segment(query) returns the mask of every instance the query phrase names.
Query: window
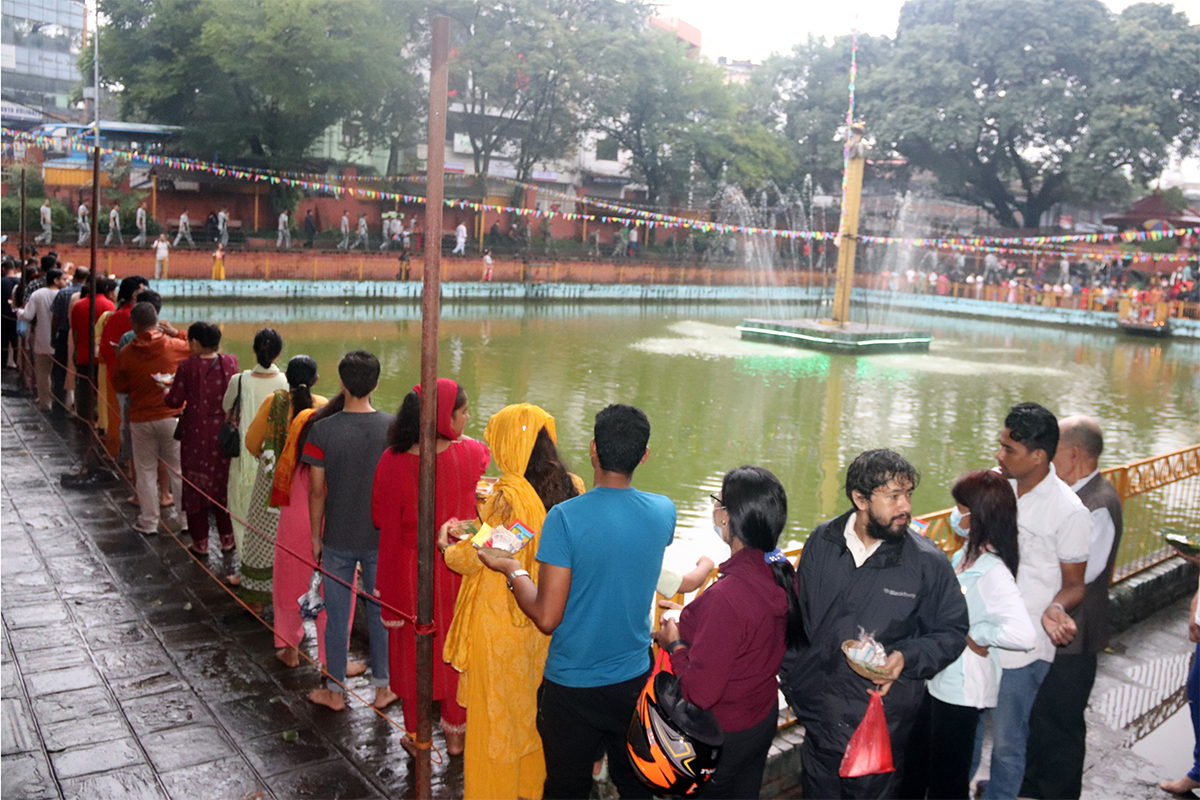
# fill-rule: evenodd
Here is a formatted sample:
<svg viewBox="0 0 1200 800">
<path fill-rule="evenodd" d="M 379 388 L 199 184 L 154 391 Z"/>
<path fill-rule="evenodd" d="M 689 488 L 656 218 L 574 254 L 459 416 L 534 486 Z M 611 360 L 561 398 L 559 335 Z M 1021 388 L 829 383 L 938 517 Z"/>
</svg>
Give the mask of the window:
<svg viewBox="0 0 1200 800">
<path fill-rule="evenodd" d="M 618 145 L 616 140 L 606 137 L 597 141 L 596 148 L 596 156 L 597 160 L 617 161 L 618 157 Z"/>
</svg>

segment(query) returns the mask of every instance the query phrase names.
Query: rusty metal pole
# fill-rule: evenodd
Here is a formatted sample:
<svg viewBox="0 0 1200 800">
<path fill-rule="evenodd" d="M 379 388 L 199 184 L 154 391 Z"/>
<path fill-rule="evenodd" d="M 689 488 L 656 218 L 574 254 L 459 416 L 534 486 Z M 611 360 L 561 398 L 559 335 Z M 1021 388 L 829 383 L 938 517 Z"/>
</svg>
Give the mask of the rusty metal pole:
<svg viewBox="0 0 1200 800">
<path fill-rule="evenodd" d="M 88 361 L 89 379 L 95 382 L 97 377 L 96 360 L 96 297 L 97 273 L 99 268 L 97 247 L 98 229 L 98 211 L 100 170 L 99 117 L 97 112 L 96 133 L 96 141 L 93 150 L 92 203 L 90 246 L 90 259 L 91 267 L 89 276 L 88 321 Z M 94 388 L 95 394 L 93 409 L 98 409 L 101 401 L 98 390 Z"/>
<path fill-rule="evenodd" d="M 21 282 L 24 283 L 26 248 L 26 169 L 28 161 L 26 160 L 21 162 L 20 217 L 20 222 L 19 229 L 20 235 L 19 256 L 22 263 L 21 276 Z"/>
<path fill-rule="evenodd" d="M 433 245 L 426 247 L 422 307 L 420 446 L 419 471 L 416 669 L 417 721 L 416 796 L 421 800 L 431 797 L 432 674 L 434 637 L 432 632 L 435 529 L 436 433 L 438 335 L 440 303 L 441 232 L 442 228 L 449 44 L 449 17 L 437 16 L 433 18 L 428 137 L 426 227 Z"/>
</svg>

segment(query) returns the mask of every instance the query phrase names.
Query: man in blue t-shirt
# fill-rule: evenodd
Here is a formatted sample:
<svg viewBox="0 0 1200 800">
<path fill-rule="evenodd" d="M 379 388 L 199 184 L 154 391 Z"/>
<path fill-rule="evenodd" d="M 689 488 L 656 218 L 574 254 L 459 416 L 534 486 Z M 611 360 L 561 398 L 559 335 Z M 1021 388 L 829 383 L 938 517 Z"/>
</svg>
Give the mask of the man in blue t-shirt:
<svg viewBox="0 0 1200 800">
<path fill-rule="evenodd" d="M 536 585 L 515 559 L 480 556 L 489 568 L 504 573 L 520 609 L 545 633 L 552 635 L 538 698 L 537 725 L 543 744 L 547 774 L 543 795 L 545 799 L 587 797 L 592 787 L 592 766 L 601 744 L 608 751 L 610 774 L 622 798 L 649 798 L 653 795 L 635 778 L 624 748 L 627 730 L 650 668 L 650 610 L 665 550 L 673 538 L 677 511 L 669 498 L 633 489 L 632 473 L 648 456 L 650 425 L 643 411 L 628 405 L 611 405 L 597 414 L 590 451 L 595 476 L 593 490 L 552 507 L 543 526 L 538 554 L 540 583 Z"/>
</svg>

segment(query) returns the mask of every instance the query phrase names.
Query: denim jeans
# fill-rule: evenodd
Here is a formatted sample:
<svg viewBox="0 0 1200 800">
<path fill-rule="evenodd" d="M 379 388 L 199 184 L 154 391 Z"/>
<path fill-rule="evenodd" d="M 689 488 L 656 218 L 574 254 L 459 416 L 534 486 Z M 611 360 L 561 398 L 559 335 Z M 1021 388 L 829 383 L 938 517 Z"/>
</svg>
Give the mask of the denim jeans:
<svg viewBox="0 0 1200 800">
<path fill-rule="evenodd" d="M 385 687 L 389 685 L 388 633 L 382 622 L 380 604 L 372 598 L 375 588 L 378 550 L 344 551 L 329 548 L 323 548 L 321 564 L 326 571 L 342 580 L 345 584 L 326 576 L 322 586 L 327 615 L 326 636 L 326 669 L 330 676 L 326 687 L 340 694 L 344 689 L 335 680 L 345 683 L 352 594 L 351 588 L 344 584 L 354 585 L 356 567 L 361 563 L 364 592 L 370 597 L 360 598 L 365 602 L 368 622 L 371 673 L 370 684 L 376 687 Z"/>
<path fill-rule="evenodd" d="M 997 706 L 985 714 L 992 720 L 993 733 L 990 776 L 982 796 L 986 800 L 1012 800 L 1017 797 L 1024 777 L 1030 714 L 1039 689 L 1051 665 L 1048 661 L 1038 660 L 1024 667 L 1003 670 Z M 983 739 L 985 719 L 981 717 L 976 739 L 977 752 Z"/>
<path fill-rule="evenodd" d="M 1195 739 L 1193 768 L 1188 772 L 1188 778 L 1194 781 L 1200 781 L 1200 644 L 1198 644 L 1195 653 L 1187 681 L 1187 695 Z"/>
</svg>

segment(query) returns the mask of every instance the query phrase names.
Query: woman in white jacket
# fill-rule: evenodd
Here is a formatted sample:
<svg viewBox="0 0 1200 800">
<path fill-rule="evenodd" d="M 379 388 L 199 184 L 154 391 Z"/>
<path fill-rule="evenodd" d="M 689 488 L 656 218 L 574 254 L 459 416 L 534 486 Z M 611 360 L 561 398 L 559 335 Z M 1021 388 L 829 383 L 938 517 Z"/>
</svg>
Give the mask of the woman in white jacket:
<svg viewBox="0 0 1200 800">
<path fill-rule="evenodd" d="M 1035 632 L 1015 581 L 1019 563 L 1016 497 L 1007 481 L 994 471 L 977 471 L 962 477 L 951 490 L 957 505 L 951 516 L 951 525 L 967 542 L 953 557 L 953 564 L 969 608 L 970 624 L 966 648 L 959 658 L 927 682 L 931 703 L 930 731 L 931 755 L 927 792 L 927 798 L 958 799 L 969 797 L 970 768 L 975 747 L 976 732 L 982 709 L 996 707 L 1001 669 L 996 649 L 1029 650 L 1035 645 Z"/>
</svg>

